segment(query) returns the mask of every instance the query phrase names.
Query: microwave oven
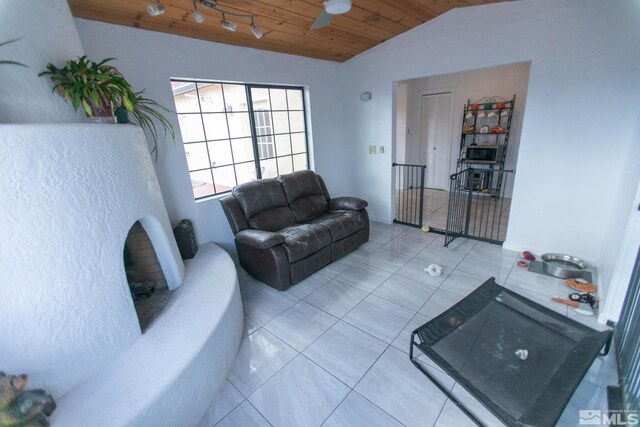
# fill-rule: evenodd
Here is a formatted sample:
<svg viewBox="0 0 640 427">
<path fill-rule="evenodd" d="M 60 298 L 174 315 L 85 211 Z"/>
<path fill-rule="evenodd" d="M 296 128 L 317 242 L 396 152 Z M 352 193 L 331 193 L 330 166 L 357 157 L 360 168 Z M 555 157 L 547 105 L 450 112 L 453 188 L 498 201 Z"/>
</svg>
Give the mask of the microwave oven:
<svg viewBox="0 0 640 427">
<path fill-rule="evenodd" d="M 465 162 L 486 163 L 497 163 L 502 162 L 504 146 L 496 144 L 485 144 L 481 145 L 470 145 L 466 147 L 465 158 Z"/>
</svg>

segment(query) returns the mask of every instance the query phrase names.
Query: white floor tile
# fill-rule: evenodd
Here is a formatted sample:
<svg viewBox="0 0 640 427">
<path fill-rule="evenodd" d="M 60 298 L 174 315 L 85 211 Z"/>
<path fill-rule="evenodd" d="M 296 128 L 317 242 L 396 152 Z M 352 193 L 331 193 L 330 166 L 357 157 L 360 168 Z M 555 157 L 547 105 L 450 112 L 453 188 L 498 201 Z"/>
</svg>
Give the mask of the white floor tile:
<svg viewBox="0 0 640 427">
<path fill-rule="evenodd" d="M 217 424 L 216 427 L 271 427 L 267 420 L 247 401 L 245 401 L 237 407 Z"/>
<path fill-rule="evenodd" d="M 344 400 L 332 414 L 323 425 L 323 427 L 353 427 L 357 426 L 376 427 L 403 427 L 400 423 L 389 415 L 353 390 Z"/>
<path fill-rule="evenodd" d="M 427 316 L 417 313 L 409 322 L 397 336 L 392 343 L 393 346 L 406 353 L 409 354 L 411 334 L 414 330 L 428 322 L 431 318 Z"/>
<path fill-rule="evenodd" d="M 410 257 L 395 253 L 383 248 L 381 248 L 364 257 L 360 262 L 364 264 L 393 273 L 395 272 L 410 260 Z"/>
<path fill-rule="evenodd" d="M 387 344 L 360 330 L 340 320 L 302 353 L 347 385 L 353 388 L 386 348 Z"/>
<path fill-rule="evenodd" d="M 446 400 L 446 396 L 421 373 L 410 361 L 407 355 L 394 347 L 389 347 L 383 354 L 355 388 L 355 390 L 377 406 L 405 425 L 411 427 L 422 427 L 434 425 Z M 453 386 L 452 382 L 446 386 Z"/>
<path fill-rule="evenodd" d="M 299 298 L 303 298 L 311 293 L 316 290 L 332 278 L 320 272 L 317 272 L 313 274 L 294 285 L 285 292 Z"/>
<path fill-rule="evenodd" d="M 336 280 L 332 280 L 305 298 L 304 301 L 336 317 L 341 318 L 351 310 L 367 296 L 367 292 L 361 290 L 355 287 Z"/>
<path fill-rule="evenodd" d="M 245 270 L 238 266 L 237 269 L 239 284 L 242 299 L 246 299 L 253 294 L 267 287 L 268 286 L 250 275 Z"/>
<path fill-rule="evenodd" d="M 388 243 L 382 246 L 381 248 L 395 254 L 412 258 L 425 248 L 433 240 L 427 239 L 422 240 L 414 239 L 410 239 L 408 233 L 404 233 L 400 236 L 395 238 Z M 425 232 L 420 231 L 424 236 Z"/>
<path fill-rule="evenodd" d="M 356 259 L 347 257 L 343 257 L 331 263 L 319 270 L 320 273 L 327 276 L 332 278 L 339 274 L 353 265 L 359 261 L 359 259 Z"/>
<path fill-rule="evenodd" d="M 300 355 L 274 376 L 248 398 L 249 400 L 274 427 L 318 427 L 330 415 L 350 391 L 348 387 L 304 356 Z"/>
<path fill-rule="evenodd" d="M 392 302 L 414 311 L 418 311 L 437 289 L 436 287 L 398 274 L 394 274 L 375 290 L 373 294 Z"/>
<path fill-rule="evenodd" d="M 262 328 L 246 338 L 242 340 L 238 355 L 230 373 L 228 379 L 245 397 L 248 396 L 295 357 L 299 353 L 275 336 Z"/>
<path fill-rule="evenodd" d="M 245 338 L 257 330 L 261 327 L 259 323 L 256 321 L 245 315 L 244 318 L 243 334 L 242 338 Z"/>
<path fill-rule="evenodd" d="M 436 277 L 430 275 L 425 271 L 431 263 L 421 259 L 413 258 L 395 273 L 397 274 L 422 283 L 428 284 L 435 287 L 439 286 L 453 270 L 453 268 L 446 265 L 441 265 L 442 271 L 441 275 Z"/>
<path fill-rule="evenodd" d="M 262 325 L 268 322 L 290 307 L 300 300 L 291 295 L 284 292 L 280 292 L 272 288 L 267 287 L 253 294 L 243 301 L 245 314 Z"/>
<path fill-rule="evenodd" d="M 451 307 L 465 296 L 442 289 L 438 289 L 429 299 L 419 311 L 419 313 L 429 317 L 435 317 Z"/>
<path fill-rule="evenodd" d="M 390 344 L 415 314 L 415 312 L 383 299 L 374 295 L 371 295 L 366 298 L 343 318 L 344 321 L 372 335 L 385 342 Z"/>
<path fill-rule="evenodd" d="M 342 282 L 356 287 L 368 293 L 374 290 L 387 279 L 391 276 L 391 272 L 361 263 L 359 263 L 352 266 L 335 277 L 338 280 Z"/>
<path fill-rule="evenodd" d="M 268 330 L 294 348 L 299 351 L 303 350 L 339 320 L 335 317 L 303 301 L 300 301 L 263 326 Z"/>
<path fill-rule="evenodd" d="M 482 284 L 492 276 L 473 271 L 471 272 L 457 267 L 440 286 L 439 289 L 451 292 L 464 296 L 466 296 Z"/>
<path fill-rule="evenodd" d="M 218 392 L 205 416 L 207 426 L 213 426 L 228 414 L 245 400 L 244 396 L 227 380 L 225 380 L 221 388 Z"/>
</svg>

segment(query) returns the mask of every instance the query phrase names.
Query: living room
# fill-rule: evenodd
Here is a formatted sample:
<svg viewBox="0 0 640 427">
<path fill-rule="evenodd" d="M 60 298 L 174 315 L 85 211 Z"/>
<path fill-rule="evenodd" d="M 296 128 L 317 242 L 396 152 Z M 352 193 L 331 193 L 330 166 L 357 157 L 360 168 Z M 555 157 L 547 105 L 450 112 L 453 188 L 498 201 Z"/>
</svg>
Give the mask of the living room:
<svg viewBox="0 0 640 427">
<path fill-rule="evenodd" d="M 1 57 L 28 64 L 30 69 L 4 67 L 0 83 L 0 121 L 13 125 L 36 123 L 76 123 L 86 121 L 51 90 L 50 81 L 37 75 L 48 62 L 61 63 L 84 54 L 93 59 L 118 58 L 112 62 L 135 88 L 146 88 L 146 96 L 173 109 L 172 78 L 301 86 L 305 88 L 310 168 L 322 176 L 332 196 L 350 195 L 366 200 L 378 249 L 405 232 L 391 224 L 395 216 L 392 164 L 395 159 L 395 127 L 397 83 L 405 80 L 524 62 L 531 62 L 526 101 L 523 118 L 508 233 L 503 248 L 513 254 L 527 250 L 537 254 L 552 252 L 571 254 L 595 266 L 601 301 L 599 323 L 618 319 L 634 264 L 640 238 L 637 209 L 640 199 L 640 170 L 636 167 L 640 152 L 639 58 L 635 54 L 640 36 L 640 6 L 633 0 L 617 0 L 613 2 L 566 0 L 552 3 L 538 0 L 524 0 L 457 8 L 341 63 L 205 41 L 73 17 L 64 0 L 0 2 L 0 40 L 22 39 L 3 48 Z M 235 256 L 234 237 L 217 197 L 194 201 L 185 153 L 179 136 L 175 144 L 169 139 L 160 142 L 158 159 L 153 165 L 171 226 L 186 218 L 192 220 L 199 245 L 212 242 Z M 230 394 L 241 400 L 231 408 L 253 406 L 241 390 Z M 11 286 L 2 285 L 1 295 L 11 302 Z M 251 287 L 252 279 L 240 272 L 241 286 Z M 473 250 L 473 243 L 463 244 L 465 256 Z M 369 155 L 371 145 L 387 149 Z M 370 101 L 361 102 L 360 94 L 371 93 Z M 179 129 L 177 116 L 168 119 Z M 480 250 L 487 257 L 493 248 Z M 35 384 L 47 388 L 46 380 Z M 438 237 L 428 237 L 430 246 Z"/>
</svg>

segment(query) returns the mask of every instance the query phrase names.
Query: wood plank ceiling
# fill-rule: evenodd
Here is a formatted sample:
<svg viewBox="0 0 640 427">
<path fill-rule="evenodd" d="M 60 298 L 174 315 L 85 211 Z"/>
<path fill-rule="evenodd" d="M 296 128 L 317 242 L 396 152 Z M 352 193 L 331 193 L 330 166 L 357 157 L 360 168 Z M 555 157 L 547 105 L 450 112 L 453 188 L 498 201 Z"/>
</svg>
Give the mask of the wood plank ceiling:
<svg viewBox="0 0 640 427">
<path fill-rule="evenodd" d="M 255 15 L 255 24 L 264 32 L 264 37 L 256 40 L 249 27 L 250 19 L 231 16 L 227 16 L 227 20 L 237 22 L 237 33 L 226 30 L 220 26 L 221 14 L 199 4 L 198 8 L 205 20 L 199 24 L 193 20 L 193 2 L 189 0 L 160 0 L 166 11 L 162 16 L 152 17 L 147 12 L 147 5 L 156 0 L 68 0 L 73 16 L 222 43 L 334 61 L 343 62 L 393 37 L 445 13 L 454 8 L 481 5 L 513 0 L 353 0 L 352 8 L 347 14 L 334 16 L 330 26 L 310 31 L 311 25 L 323 8 L 324 0 L 218 0 L 218 7 L 229 12 Z"/>
</svg>

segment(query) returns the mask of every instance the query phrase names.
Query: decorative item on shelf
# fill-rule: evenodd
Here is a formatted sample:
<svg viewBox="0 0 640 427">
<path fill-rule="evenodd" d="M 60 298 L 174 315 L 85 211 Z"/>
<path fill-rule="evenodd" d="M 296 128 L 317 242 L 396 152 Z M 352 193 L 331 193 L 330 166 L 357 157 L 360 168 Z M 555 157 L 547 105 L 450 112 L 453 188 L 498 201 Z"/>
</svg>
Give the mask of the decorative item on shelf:
<svg viewBox="0 0 640 427">
<path fill-rule="evenodd" d="M 480 133 L 489 133 L 490 129 L 489 126 L 485 125 L 480 128 Z"/>
<path fill-rule="evenodd" d="M 485 103 L 483 108 L 485 109 L 483 110 L 490 110 L 494 108 L 492 103 Z"/>
<path fill-rule="evenodd" d="M 152 154 L 155 153 L 156 162 L 158 157 L 158 128 L 154 119 L 160 124 L 164 131 L 165 135 L 169 134 L 175 143 L 175 129 L 161 111 L 172 112 L 155 101 L 143 96 L 144 91 L 134 92 L 131 86 L 121 73 L 115 67 L 105 64 L 114 58 L 108 58 L 100 62 L 95 62 L 83 56 L 77 59 L 67 61 L 64 67 L 59 68 L 50 63 L 39 76 L 48 75 L 54 85 L 53 90 L 70 102 L 76 111 L 82 106 L 84 113 L 94 121 L 116 123 L 114 109 L 118 111 L 118 123 L 129 123 L 129 112 L 136 123 L 151 136 L 153 144 Z"/>
<path fill-rule="evenodd" d="M 208 9 L 213 10 L 221 14 L 220 25 L 225 29 L 234 32 L 237 30 L 237 24 L 234 22 L 226 19 L 226 15 L 250 20 L 249 28 L 253 34 L 257 39 L 261 39 L 265 35 L 255 23 L 256 15 L 250 14 L 232 12 L 219 8 L 216 0 L 191 0 L 193 7 L 193 18 L 196 23 L 200 24 L 204 22 L 205 18 L 201 11 L 197 8 L 197 3 Z M 165 7 L 162 5 L 161 0 L 157 0 L 153 3 L 148 4 L 147 11 L 151 17 L 156 17 L 165 13 Z"/>
<path fill-rule="evenodd" d="M 116 68 L 105 64 L 114 58 L 109 58 L 97 63 L 82 56 L 75 60 L 68 60 L 63 67 L 59 68 L 50 63 L 46 66 L 46 70 L 40 73 L 39 76 L 48 75 L 54 85 L 53 90 L 71 102 L 76 112 L 81 106 L 87 116 L 98 122 L 116 122 L 113 113 L 113 106 L 124 106 L 128 111 L 132 111 L 135 95 L 130 85 Z"/>
<path fill-rule="evenodd" d="M 500 102 L 496 104 L 496 108 L 501 109 L 506 108 L 506 106 L 505 102 Z"/>
<path fill-rule="evenodd" d="M 475 126 L 471 125 L 464 125 L 463 128 L 463 133 L 466 134 L 471 134 L 475 133 Z"/>
<path fill-rule="evenodd" d="M 473 111 L 477 111 L 479 109 L 479 105 L 477 104 L 472 104 L 470 107 L 471 110 Z"/>
<path fill-rule="evenodd" d="M 494 134 L 501 134 L 505 132 L 503 128 L 501 127 L 496 126 L 491 128 L 490 132 Z"/>
<path fill-rule="evenodd" d="M 50 426 L 47 417 L 51 415 L 56 408 L 56 404 L 52 396 L 43 389 L 28 390 L 24 390 L 27 380 L 27 375 L 21 375 L 17 376 L 11 375 L 7 375 L 3 372 L 0 372 L 0 426 Z"/>
<path fill-rule="evenodd" d="M 28 69 L 28 66 L 19 62 L 10 60 L 0 60 L 0 65 L 14 65 L 18 66 L 27 67 Z M 3 42 L 0 43 L 0 47 L 4 46 L 9 44 L 21 40 L 19 39 L 12 39 L 14 40 L 10 40 Z"/>
</svg>

